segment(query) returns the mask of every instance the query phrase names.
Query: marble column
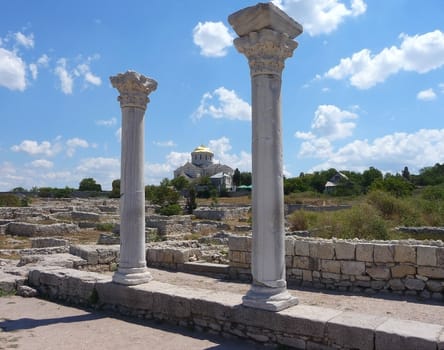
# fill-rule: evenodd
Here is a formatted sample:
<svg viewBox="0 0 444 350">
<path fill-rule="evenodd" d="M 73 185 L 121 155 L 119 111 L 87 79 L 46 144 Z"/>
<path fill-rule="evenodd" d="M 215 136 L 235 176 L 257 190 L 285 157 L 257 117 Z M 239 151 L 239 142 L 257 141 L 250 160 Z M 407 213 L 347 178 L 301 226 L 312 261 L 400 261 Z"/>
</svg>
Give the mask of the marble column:
<svg viewBox="0 0 444 350">
<path fill-rule="evenodd" d="M 244 306 L 274 311 L 279 311 L 298 303 L 297 298 L 290 295 L 286 286 L 283 178 L 282 132 L 281 127 L 281 78 L 285 59 L 291 57 L 298 43 L 292 39 L 302 33 L 302 26 L 270 2 L 246 8 L 231 15 L 228 20 L 239 37 L 233 41 L 238 51 L 247 57 L 250 68 L 252 91 L 252 195 L 253 228 L 252 249 L 252 271 L 253 281 L 250 289 L 243 299 Z"/>
<path fill-rule="evenodd" d="M 157 82 L 133 71 L 129 71 L 110 78 L 112 86 L 118 90 L 120 94 L 118 98 L 122 110 L 121 151 L 120 222 L 120 261 L 118 270 L 113 277 L 114 282 L 127 285 L 134 285 L 148 282 L 153 278 L 146 267 L 145 230 L 145 202 L 144 179 L 144 114 L 149 100 L 148 95 L 157 88 Z"/>
</svg>

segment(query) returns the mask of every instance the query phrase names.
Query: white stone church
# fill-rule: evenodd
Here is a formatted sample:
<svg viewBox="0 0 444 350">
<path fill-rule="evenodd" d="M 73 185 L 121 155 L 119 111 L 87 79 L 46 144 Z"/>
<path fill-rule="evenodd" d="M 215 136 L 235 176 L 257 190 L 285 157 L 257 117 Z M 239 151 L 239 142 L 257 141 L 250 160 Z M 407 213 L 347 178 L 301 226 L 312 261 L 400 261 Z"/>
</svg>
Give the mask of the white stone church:
<svg viewBox="0 0 444 350">
<path fill-rule="evenodd" d="M 228 190 L 232 190 L 232 178 L 234 171 L 231 167 L 219 163 L 217 164 L 213 163 L 213 153 L 210 149 L 203 145 L 200 145 L 191 152 L 191 162 L 188 162 L 174 171 L 174 179 L 180 176 L 184 176 L 188 181 L 193 181 L 202 177 L 209 177 L 213 185 L 217 187 L 220 191 L 223 187 Z"/>
</svg>

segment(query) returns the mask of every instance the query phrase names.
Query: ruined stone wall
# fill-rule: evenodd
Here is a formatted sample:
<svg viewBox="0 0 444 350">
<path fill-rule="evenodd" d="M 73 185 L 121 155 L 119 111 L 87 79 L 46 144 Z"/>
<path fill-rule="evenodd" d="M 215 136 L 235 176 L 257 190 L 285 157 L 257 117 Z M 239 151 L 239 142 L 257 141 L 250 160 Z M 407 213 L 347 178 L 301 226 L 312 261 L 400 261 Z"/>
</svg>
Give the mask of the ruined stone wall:
<svg viewBox="0 0 444 350">
<path fill-rule="evenodd" d="M 444 243 L 440 241 L 395 241 L 325 240 L 305 238 L 286 237 L 286 263 L 287 281 L 313 287 L 366 293 L 385 292 L 429 298 L 444 301 Z M 229 238 L 229 249 L 230 271 L 233 278 L 250 279 L 251 247 L 251 237 L 234 236 Z"/>
<path fill-rule="evenodd" d="M 200 207 L 193 210 L 193 214 L 197 219 L 212 220 L 220 220 L 237 219 L 246 215 L 250 209 L 250 207 L 246 207 L 226 208 L 221 207 L 221 208 Z"/>
<path fill-rule="evenodd" d="M 155 215 L 151 215 L 146 217 L 146 226 L 149 228 L 155 228 L 158 230 L 158 234 L 162 236 L 170 236 L 181 235 L 186 234 L 191 232 L 192 226 L 191 217 L 187 215 L 179 216 L 167 216 Z"/>
</svg>

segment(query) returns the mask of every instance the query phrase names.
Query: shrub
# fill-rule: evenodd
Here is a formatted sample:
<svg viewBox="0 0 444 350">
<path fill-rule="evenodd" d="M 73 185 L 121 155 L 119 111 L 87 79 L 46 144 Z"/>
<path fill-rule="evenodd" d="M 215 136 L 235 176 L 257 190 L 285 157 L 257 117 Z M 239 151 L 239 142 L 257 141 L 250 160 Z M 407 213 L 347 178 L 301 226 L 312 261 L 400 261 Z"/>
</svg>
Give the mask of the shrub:
<svg viewBox="0 0 444 350">
<path fill-rule="evenodd" d="M 167 216 L 178 215 L 182 214 L 182 209 L 180 205 L 178 204 L 169 204 L 158 209 L 158 212 L 159 214 Z"/>
<path fill-rule="evenodd" d="M 289 215 L 287 219 L 290 226 L 290 230 L 293 231 L 300 231 L 307 230 L 315 224 L 319 215 L 315 213 L 302 210 L 298 210 Z"/>
<path fill-rule="evenodd" d="M 18 207 L 22 206 L 22 204 L 20 199 L 18 196 L 11 194 L 0 194 L 0 206 L 5 207 Z"/>
</svg>

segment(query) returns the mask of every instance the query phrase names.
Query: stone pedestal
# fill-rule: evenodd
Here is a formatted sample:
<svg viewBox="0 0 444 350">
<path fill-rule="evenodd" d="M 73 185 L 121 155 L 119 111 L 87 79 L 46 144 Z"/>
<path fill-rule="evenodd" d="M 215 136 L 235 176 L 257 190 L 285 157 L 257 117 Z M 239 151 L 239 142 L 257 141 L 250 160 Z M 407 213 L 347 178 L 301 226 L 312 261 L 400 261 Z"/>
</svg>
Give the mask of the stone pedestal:
<svg viewBox="0 0 444 350">
<path fill-rule="evenodd" d="M 278 311 L 296 304 L 299 300 L 289 294 L 286 287 L 284 227 L 283 171 L 281 116 L 281 77 L 285 59 L 292 56 L 293 51 L 297 46 L 297 41 L 291 40 L 302 32 L 302 27 L 270 2 L 247 8 L 231 15 L 228 20 L 239 36 L 234 42 L 238 51 L 246 55 L 250 67 L 252 86 L 252 195 L 253 225 L 252 260 L 252 271 L 253 281 L 250 291 L 243 297 L 243 305 L 273 311 Z"/>
<path fill-rule="evenodd" d="M 120 207 L 120 261 L 118 270 L 113 277 L 114 282 L 127 285 L 134 285 L 149 282 L 152 278 L 146 267 L 145 232 L 145 201 L 144 178 L 144 114 L 149 100 L 148 95 L 157 88 L 157 82 L 133 71 L 129 71 L 110 78 L 112 86 L 118 89 L 120 94 L 118 98 L 122 112 L 121 164 Z"/>
</svg>

